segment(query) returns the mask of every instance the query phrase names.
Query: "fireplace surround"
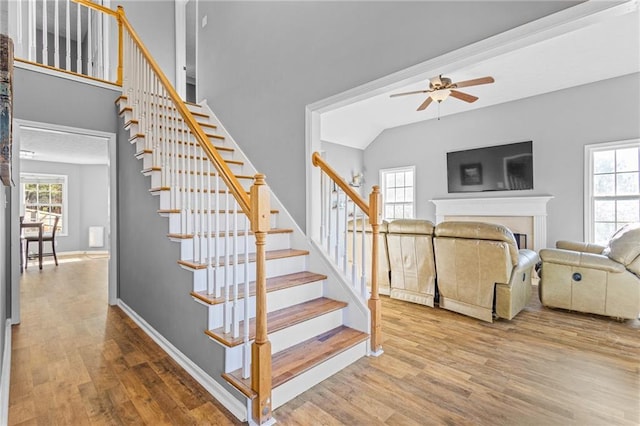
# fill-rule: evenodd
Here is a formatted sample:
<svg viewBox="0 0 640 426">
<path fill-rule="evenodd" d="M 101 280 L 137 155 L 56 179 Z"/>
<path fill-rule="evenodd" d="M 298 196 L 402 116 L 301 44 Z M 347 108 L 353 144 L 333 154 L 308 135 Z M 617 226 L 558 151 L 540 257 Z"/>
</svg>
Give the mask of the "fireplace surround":
<svg viewBox="0 0 640 426">
<path fill-rule="evenodd" d="M 536 251 L 547 247 L 547 203 L 554 197 L 549 195 L 542 196 L 502 197 L 442 198 L 430 200 L 436 207 L 436 223 L 448 220 L 472 220 L 493 222 L 502 224 L 510 228 L 514 228 L 513 221 L 523 222 L 529 222 L 532 242 L 532 247 L 527 247 Z"/>
</svg>

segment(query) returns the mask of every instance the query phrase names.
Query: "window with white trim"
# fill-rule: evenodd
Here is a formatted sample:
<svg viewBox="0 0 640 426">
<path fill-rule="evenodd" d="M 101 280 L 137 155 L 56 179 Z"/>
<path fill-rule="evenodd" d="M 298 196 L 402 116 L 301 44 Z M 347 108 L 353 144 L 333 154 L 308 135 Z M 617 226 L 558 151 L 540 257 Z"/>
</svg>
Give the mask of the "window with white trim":
<svg viewBox="0 0 640 426">
<path fill-rule="evenodd" d="M 385 220 L 389 220 L 415 217 L 415 166 L 409 166 L 396 168 L 380 170 L 380 179 L 381 185 L 383 206 L 382 215 Z"/>
<path fill-rule="evenodd" d="M 28 173 L 21 173 L 20 177 L 23 206 L 24 222 L 44 222 L 44 232 L 51 232 L 55 221 L 55 217 L 60 217 L 57 227 L 59 235 L 67 235 L 67 175 L 59 175 Z"/>
<path fill-rule="evenodd" d="M 613 233 L 618 229 L 628 223 L 640 223 L 640 140 L 629 141 L 590 145 L 585 146 L 586 193 L 585 200 L 585 234 L 587 241 L 600 244 L 605 244 Z"/>
</svg>

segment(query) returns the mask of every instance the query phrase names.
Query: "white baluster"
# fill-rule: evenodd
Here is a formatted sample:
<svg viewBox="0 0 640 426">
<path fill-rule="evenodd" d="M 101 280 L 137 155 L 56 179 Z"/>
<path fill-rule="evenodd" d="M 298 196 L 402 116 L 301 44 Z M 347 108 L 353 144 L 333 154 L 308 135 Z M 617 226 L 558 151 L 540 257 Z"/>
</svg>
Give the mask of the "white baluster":
<svg viewBox="0 0 640 426">
<path fill-rule="evenodd" d="M 229 273 L 230 265 L 230 238 L 229 227 L 230 205 L 229 201 L 230 195 L 227 190 L 224 196 L 225 200 L 224 241 L 224 284 L 225 288 L 224 321 L 225 333 L 229 333 L 231 331 L 230 322 L 231 308 L 229 299 L 230 297 L 230 280 L 231 278 Z"/>
<path fill-rule="evenodd" d="M 351 284 L 355 287 L 357 280 L 357 262 L 356 251 L 357 237 L 356 232 L 357 228 L 357 215 L 356 213 L 358 209 L 356 204 L 354 201 L 353 206 L 351 231 L 352 229 L 352 248 L 351 253 L 352 265 Z"/>
<path fill-rule="evenodd" d="M 214 255 L 215 264 L 213 265 L 215 269 L 214 282 L 215 293 L 216 297 L 221 297 L 221 286 L 223 282 L 222 271 L 220 264 L 221 253 L 219 253 L 219 244 L 221 236 L 220 231 L 220 216 L 221 212 L 220 191 L 220 177 L 218 172 L 216 170 L 215 185 L 215 201 L 214 206 L 215 210 L 214 223 L 215 232 Z"/>
<path fill-rule="evenodd" d="M 41 63 L 45 65 L 49 65 L 48 56 L 48 31 L 47 0 L 43 0 L 42 15 L 42 59 Z"/>
<path fill-rule="evenodd" d="M 344 231 L 340 232 L 340 236 L 343 240 L 343 250 L 342 254 L 343 260 L 343 272 L 347 275 L 347 233 L 348 213 L 348 198 L 345 192 L 344 218 Z"/>
<path fill-rule="evenodd" d="M 367 298 L 366 277 L 366 239 L 365 220 L 366 216 L 363 215 L 361 226 L 361 231 L 362 229 L 361 236 L 361 295 L 364 300 L 368 299 Z M 373 239 L 373 233 L 372 236 Z"/>
<path fill-rule="evenodd" d="M 215 243 L 214 234 L 218 230 L 212 228 L 212 216 L 216 214 L 213 210 L 214 207 L 212 201 L 217 196 L 213 192 L 211 174 L 211 162 L 207 162 L 207 188 L 208 192 L 207 205 L 207 228 L 208 232 L 207 241 L 207 254 L 208 258 L 207 269 L 207 294 L 215 294 L 215 280 L 213 263 L 214 261 L 214 257 L 217 256 L 217 252 L 213 247 L 213 243 Z"/>
<path fill-rule="evenodd" d="M 66 44 L 65 68 L 67 71 L 71 71 L 71 35 L 70 12 L 70 0 L 66 0 L 66 9 L 65 18 L 66 27 L 65 25 L 66 31 L 66 38 L 65 36 Z"/>
<path fill-rule="evenodd" d="M 16 16 L 17 14 L 16 32 L 17 30 L 16 45 L 16 50 L 15 55 L 24 58 L 25 56 L 24 51 L 23 40 L 24 42 L 23 35 L 23 26 L 22 5 L 22 1 L 18 1 L 16 5 L 17 5 Z"/>
<path fill-rule="evenodd" d="M 335 219 L 335 228 L 334 232 L 335 234 L 334 257 L 334 262 L 339 266 L 339 242 L 340 238 L 339 231 L 339 217 L 340 195 L 341 189 L 338 188 L 336 191 L 336 196 Z"/>
<path fill-rule="evenodd" d="M 28 7 L 28 57 L 29 61 L 36 62 L 36 0 L 29 0 Z"/>
<path fill-rule="evenodd" d="M 239 273 L 239 250 L 240 252 L 238 233 L 239 233 L 238 226 L 238 213 L 239 205 L 234 202 L 233 227 L 233 249 L 234 255 L 233 264 L 234 262 L 233 271 L 233 289 L 234 287 L 233 296 L 233 338 L 239 338 L 239 305 L 238 301 Z M 248 257 L 243 260 L 246 264 L 248 261 Z"/>
<path fill-rule="evenodd" d="M 92 32 L 92 9 L 87 7 L 87 76 L 94 76 L 93 71 L 93 55 Z"/>
<path fill-rule="evenodd" d="M 59 4 L 58 0 L 54 0 L 54 6 L 55 10 L 54 11 L 54 65 L 56 68 L 60 68 L 60 64 L 59 37 L 60 37 L 59 32 Z"/>
<path fill-rule="evenodd" d="M 77 54 L 76 63 L 76 73 L 81 74 L 82 72 L 82 42 L 81 19 L 81 5 L 76 3 L 76 14 L 77 14 L 76 18 L 77 22 L 76 29 L 77 30 L 76 35 L 76 50 Z"/>
<path fill-rule="evenodd" d="M 246 379 L 250 376 L 250 365 L 251 357 L 249 332 L 250 312 L 250 298 L 249 269 L 249 262 L 245 260 L 244 265 L 244 316 L 243 339 L 243 360 L 242 377 Z M 244 238 L 244 244 L 243 255 L 245 259 L 249 259 L 249 232 L 250 226 L 248 216 L 244 215 L 244 227 L 245 231 Z"/>
</svg>

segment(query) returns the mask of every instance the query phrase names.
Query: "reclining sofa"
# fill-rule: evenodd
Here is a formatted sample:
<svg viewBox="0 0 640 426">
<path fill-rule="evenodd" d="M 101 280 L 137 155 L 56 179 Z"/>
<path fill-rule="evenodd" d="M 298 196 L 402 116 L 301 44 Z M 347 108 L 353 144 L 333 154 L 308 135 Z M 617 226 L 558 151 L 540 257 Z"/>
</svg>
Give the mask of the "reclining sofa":
<svg viewBox="0 0 640 426">
<path fill-rule="evenodd" d="M 444 222 L 435 227 L 432 222 L 426 220 L 398 219 L 380 226 L 379 257 L 377 273 L 380 293 L 396 298 L 433 307 L 437 298 L 435 289 L 440 289 L 440 307 L 490 322 L 496 317 L 511 319 L 528 303 L 531 293 L 531 273 L 539 258 L 532 250 L 518 250 L 514 236 L 507 228 L 500 225 L 472 222 Z M 365 252 L 370 254 L 371 230 L 365 222 Z M 356 261 L 360 264 L 361 251 L 359 245 L 362 238 L 356 238 Z M 370 262 L 366 261 L 367 284 L 370 285 Z M 355 233 L 361 233 L 362 224 L 356 221 Z M 351 248 L 347 247 L 348 261 L 351 262 Z M 353 232 L 353 221 L 347 228 L 349 233 Z M 351 233 L 347 238 L 350 246 L 352 238 Z"/>
<path fill-rule="evenodd" d="M 542 260 L 541 278 L 539 289 L 540 300 L 544 306 L 602 315 L 625 319 L 637 319 L 640 314 L 640 224 L 624 226 L 613 235 L 606 246 L 578 242 L 558 241 L 555 249 L 544 249 L 539 252 Z"/>
</svg>

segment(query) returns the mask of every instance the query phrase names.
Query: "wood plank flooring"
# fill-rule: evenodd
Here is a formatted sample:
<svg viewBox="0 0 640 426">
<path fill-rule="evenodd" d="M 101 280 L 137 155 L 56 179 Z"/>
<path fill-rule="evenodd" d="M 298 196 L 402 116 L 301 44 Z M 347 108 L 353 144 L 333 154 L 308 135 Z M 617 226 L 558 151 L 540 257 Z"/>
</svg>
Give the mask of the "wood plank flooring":
<svg viewBox="0 0 640 426">
<path fill-rule="evenodd" d="M 608 318 L 541 308 L 536 294 L 527 308 L 511 321 L 500 321 L 490 324 L 437 308 L 430 308 L 383 297 L 383 355 L 377 358 L 364 358 L 273 412 L 282 425 L 609 425 L 640 425 L 640 321 L 619 322 Z M 107 306 L 106 259 L 86 259 L 80 263 L 63 260 L 58 268 L 46 263 L 42 273 L 33 267 L 22 276 L 22 324 L 13 328 L 13 343 L 9 425 L 175 424 L 239 424 L 236 420 L 149 339 L 119 308 Z"/>
</svg>

